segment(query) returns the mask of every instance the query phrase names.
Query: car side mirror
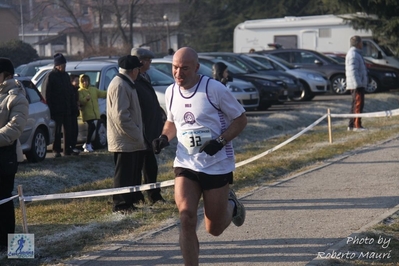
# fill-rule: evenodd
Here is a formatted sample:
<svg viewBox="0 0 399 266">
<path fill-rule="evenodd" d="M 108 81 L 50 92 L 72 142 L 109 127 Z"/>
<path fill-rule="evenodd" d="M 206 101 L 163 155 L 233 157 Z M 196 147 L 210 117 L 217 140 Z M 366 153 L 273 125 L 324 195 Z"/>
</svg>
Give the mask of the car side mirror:
<svg viewBox="0 0 399 266">
<path fill-rule="evenodd" d="M 315 64 L 320 66 L 324 64 L 320 61 L 316 59 L 314 62 Z"/>
<path fill-rule="evenodd" d="M 378 51 L 377 59 L 383 59 L 383 57 L 381 51 Z"/>
</svg>

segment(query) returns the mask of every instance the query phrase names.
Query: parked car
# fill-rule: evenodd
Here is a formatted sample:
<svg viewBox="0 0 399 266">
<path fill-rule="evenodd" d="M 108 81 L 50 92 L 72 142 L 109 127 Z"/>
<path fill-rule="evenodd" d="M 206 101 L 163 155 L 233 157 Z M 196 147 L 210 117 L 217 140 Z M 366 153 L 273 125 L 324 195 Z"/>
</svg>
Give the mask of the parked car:
<svg viewBox="0 0 399 266">
<path fill-rule="evenodd" d="M 239 79 L 234 78 L 234 80 L 227 82 L 226 87 L 232 92 L 235 97 L 241 104 L 244 108 L 248 109 L 257 108 L 259 105 L 259 94 L 257 90 L 253 84 L 249 82 Z M 172 71 L 172 57 L 167 57 L 163 58 L 157 58 L 153 59 L 151 65 L 161 71 L 165 73 L 171 77 L 173 76 Z M 200 67 L 198 73 L 205 76 L 212 77 L 212 69 L 206 66 L 200 64 Z"/>
<path fill-rule="evenodd" d="M 230 63 L 244 70 L 249 74 L 253 74 L 266 75 L 266 78 L 274 78 L 283 81 L 286 88 L 288 94 L 284 101 L 288 100 L 288 97 L 292 97 L 301 94 L 301 83 L 293 76 L 282 71 L 276 70 L 268 67 L 261 64 L 257 61 L 244 54 L 239 54 L 228 52 L 210 52 L 208 53 L 200 53 L 200 55 L 205 55 L 214 57 L 216 59 L 221 59 Z"/>
<path fill-rule="evenodd" d="M 399 88 L 399 69 L 385 65 L 376 64 L 369 60 L 364 59 L 368 72 L 369 79 L 369 83 L 365 91 L 368 93 L 372 93 L 390 90 L 390 89 L 394 89 Z M 345 64 L 345 58 L 346 54 L 336 53 L 324 53 L 329 57 L 330 57 L 340 63 Z"/>
<path fill-rule="evenodd" d="M 245 70 L 230 63 L 221 59 L 216 59 L 211 56 L 199 55 L 199 60 L 200 64 L 210 67 L 217 62 L 222 62 L 228 66 L 228 70 L 229 76 L 233 77 L 234 79 L 238 78 L 252 83 L 259 92 L 259 105 L 257 109 L 262 110 L 266 110 L 274 104 L 279 104 L 287 99 L 288 92 L 283 81 L 280 80 L 271 76 L 256 74 L 249 74 Z"/>
<path fill-rule="evenodd" d="M 263 54 L 270 54 L 278 57 L 292 64 L 301 68 L 314 70 L 318 71 L 322 73 L 330 80 L 332 92 L 336 94 L 347 94 L 346 85 L 345 66 L 341 64 L 329 57 L 316 51 L 303 49 L 278 49 L 274 50 L 265 50 L 256 53 Z"/>
<path fill-rule="evenodd" d="M 54 137 L 55 122 L 51 118 L 49 109 L 44 99 L 37 88 L 28 77 L 18 77 L 17 80 L 19 80 L 25 90 L 27 99 L 29 103 L 29 114 L 26 125 L 23 132 L 19 138 L 23 152 L 29 162 L 40 162 L 45 159 L 47 152 L 47 146 L 53 143 Z"/>
<path fill-rule="evenodd" d="M 298 95 L 288 97 L 294 101 L 308 101 L 313 99 L 317 95 L 322 95 L 330 91 L 330 83 L 326 76 L 319 72 L 313 70 L 307 69 L 296 68 L 291 64 L 282 59 L 272 55 L 263 55 L 252 53 L 247 55 L 272 69 L 283 71 L 296 77 L 302 84 L 302 92 Z"/>
<path fill-rule="evenodd" d="M 49 64 L 53 64 L 53 59 L 44 59 L 42 60 L 38 60 L 25 64 L 19 66 L 15 68 L 15 76 L 22 77 L 27 77 L 32 78 L 36 73 L 39 69 L 41 67 Z"/>
<path fill-rule="evenodd" d="M 157 95 L 158 100 L 164 112 L 165 119 L 166 121 L 166 112 L 165 93 L 166 89 L 173 83 L 174 83 L 174 79 L 170 76 L 164 72 L 160 71 L 153 66 L 149 67 L 151 68 L 145 72 L 150 76 L 151 82 L 152 85 Z"/>
<path fill-rule="evenodd" d="M 91 85 L 96 87 L 101 90 L 107 90 L 109 84 L 118 72 L 118 68 L 117 59 L 107 60 L 103 61 L 99 60 L 69 61 L 66 66 L 66 72 L 69 74 L 85 74 L 90 77 Z M 106 99 L 102 99 L 98 99 L 101 119 L 96 121 L 96 130 L 93 135 L 92 139 L 94 148 L 98 149 L 103 148 L 107 145 L 106 126 Z M 165 111 L 165 105 L 164 94 L 167 87 L 175 81 L 173 79 L 161 72 L 153 68 L 150 68 L 147 73 L 149 74 L 155 91 L 161 106 Z M 31 79 L 37 86 L 39 90 L 41 90 L 41 86 L 45 75 L 54 67 L 51 65 L 40 68 L 39 72 Z M 78 118 L 78 124 L 79 130 L 77 143 L 83 143 L 86 141 L 87 131 L 87 124 L 83 122 L 80 116 Z M 164 113 L 165 119 L 167 115 Z"/>
</svg>

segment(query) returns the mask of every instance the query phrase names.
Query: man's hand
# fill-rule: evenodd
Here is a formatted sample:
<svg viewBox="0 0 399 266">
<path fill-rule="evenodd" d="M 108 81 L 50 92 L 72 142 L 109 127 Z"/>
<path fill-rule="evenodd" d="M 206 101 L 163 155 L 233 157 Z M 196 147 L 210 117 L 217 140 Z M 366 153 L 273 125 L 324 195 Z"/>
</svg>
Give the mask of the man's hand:
<svg viewBox="0 0 399 266">
<path fill-rule="evenodd" d="M 218 142 L 216 139 L 211 140 L 207 141 L 201 146 L 199 152 L 201 152 L 205 151 L 208 155 L 212 156 L 214 155 L 224 147 L 223 143 Z"/>
<path fill-rule="evenodd" d="M 165 135 L 161 135 L 160 137 L 153 140 L 152 143 L 153 150 L 155 154 L 159 154 L 163 148 L 169 146 L 168 137 Z"/>
</svg>

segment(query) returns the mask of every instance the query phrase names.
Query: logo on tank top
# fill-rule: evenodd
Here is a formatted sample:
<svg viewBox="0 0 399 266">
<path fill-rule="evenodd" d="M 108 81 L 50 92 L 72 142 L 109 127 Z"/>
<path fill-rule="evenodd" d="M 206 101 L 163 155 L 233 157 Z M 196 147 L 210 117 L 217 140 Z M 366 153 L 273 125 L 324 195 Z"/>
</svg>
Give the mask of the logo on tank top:
<svg viewBox="0 0 399 266">
<path fill-rule="evenodd" d="M 193 124 L 195 123 L 195 119 L 194 115 L 190 112 L 186 112 L 184 115 L 184 121 L 189 124 Z"/>
</svg>

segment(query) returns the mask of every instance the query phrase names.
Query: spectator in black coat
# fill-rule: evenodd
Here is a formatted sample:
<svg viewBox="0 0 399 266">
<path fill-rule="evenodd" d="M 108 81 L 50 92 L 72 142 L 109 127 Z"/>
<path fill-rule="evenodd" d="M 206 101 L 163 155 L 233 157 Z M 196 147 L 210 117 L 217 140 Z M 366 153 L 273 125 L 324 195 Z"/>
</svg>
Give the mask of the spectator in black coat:
<svg viewBox="0 0 399 266">
<path fill-rule="evenodd" d="M 154 56 L 154 54 L 149 50 L 141 48 L 132 48 L 131 55 L 137 56 L 143 65 L 140 69 L 140 73 L 135 81 L 137 85 L 137 91 L 141 109 L 142 111 L 142 117 L 144 132 L 144 136 L 147 148 L 145 151 L 138 151 L 138 153 L 142 153 L 142 155 L 137 157 L 139 161 L 138 165 L 142 165 L 142 171 L 144 178 L 144 183 L 153 183 L 157 182 L 158 166 L 156 158 L 151 145 L 152 141 L 160 136 L 163 126 L 163 111 L 159 104 L 157 96 L 153 87 L 152 87 L 150 78 L 146 72 L 150 67 L 151 61 Z M 151 203 L 159 202 L 163 202 L 165 201 L 160 193 L 160 188 L 156 188 L 148 191 L 148 197 Z M 139 192 L 136 195 L 136 201 L 144 201 L 143 193 Z M 140 184 L 141 182 L 141 177 L 137 177 L 140 178 Z"/>
<path fill-rule="evenodd" d="M 63 136 L 63 141 L 64 148 L 63 151 L 64 155 L 71 155 L 72 152 L 70 147 L 71 135 L 71 118 L 72 112 L 73 90 L 69 75 L 65 72 L 66 64 L 66 59 L 62 54 L 58 53 L 54 56 L 54 67 L 52 71 L 48 73 L 44 79 L 42 86 L 42 94 L 45 98 L 50 110 L 51 117 L 55 122 L 55 137 L 53 145 L 54 158 L 61 157 L 61 137 Z M 62 136 L 61 131 L 63 129 L 63 134 Z"/>
</svg>

